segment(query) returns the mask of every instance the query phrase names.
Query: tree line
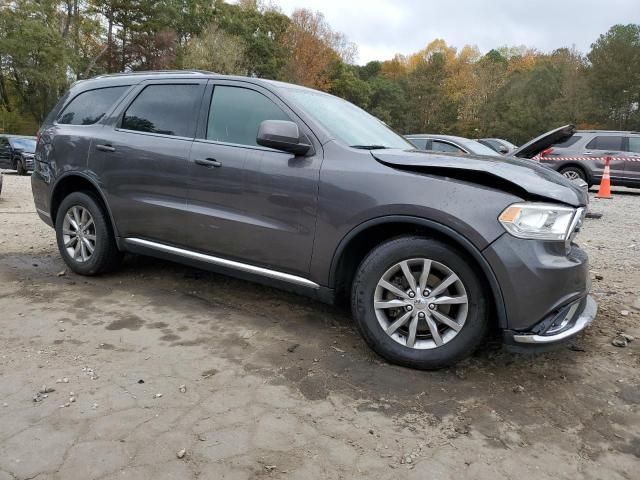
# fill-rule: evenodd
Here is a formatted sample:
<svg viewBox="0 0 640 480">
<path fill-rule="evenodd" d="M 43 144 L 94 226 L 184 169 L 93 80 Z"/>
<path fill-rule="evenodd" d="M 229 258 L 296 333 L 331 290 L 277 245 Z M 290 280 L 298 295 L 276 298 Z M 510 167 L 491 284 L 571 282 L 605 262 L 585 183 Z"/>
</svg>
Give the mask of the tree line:
<svg viewBox="0 0 640 480">
<path fill-rule="evenodd" d="M 287 17 L 276 7 L 258 0 L 241 0 L 233 5 L 220 0 L 6 0 L 0 8 L 0 132 L 33 134 L 52 106 L 73 81 L 107 73 L 159 69 L 198 69 L 281 80 L 304 85 L 338 95 L 368 110 L 400 133 L 445 133 L 474 137 L 497 136 L 519 144 L 553 127 L 572 122 L 584 128 L 640 130 L 640 24 L 615 25 L 596 39 L 586 54 L 564 47 L 547 54 L 528 47 L 500 47 L 483 54 L 474 45 L 456 49 L 441 39 L 432 40 L 425 48 L 410 55 L 396 55 L 393 59 L 356 65 L 357 49 L 343 34 L 332 29 L 321 13 L 300 8 Z"/>
</svg>

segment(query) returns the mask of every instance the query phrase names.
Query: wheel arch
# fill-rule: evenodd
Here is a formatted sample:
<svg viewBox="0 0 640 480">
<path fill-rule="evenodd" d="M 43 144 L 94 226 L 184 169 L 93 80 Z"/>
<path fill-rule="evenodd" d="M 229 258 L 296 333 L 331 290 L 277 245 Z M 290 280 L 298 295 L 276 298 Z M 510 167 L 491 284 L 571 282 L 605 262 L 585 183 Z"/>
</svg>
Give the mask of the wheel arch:
<svg viewBox="0 0 640 480">
<path fill-rule="evenodd" d="M 112 230 L 116 238 L 118 237 L 116 226 L 110 209 L 105 197 L 95 180 L 85 174 L 78 172 L 70 172 L 60 177 L 56 182 L 52 190 L 50 212 L 52 221 L 55 225 L 58 209 L 63 199 L 71 193 L 79 191 L 87 191 L 93 193 L 99 201 L 107 213 Z"/>
<path fill-rule="evenodd" d="M 354 228 L 342 239 L 335 252 L 332 259 L 329 276 L 329 285 L 335 290 L 337 298 L 343 298 L 349 290 L 357 268 L 368 252 L 373 248 L 383 242 L 398 236 L 416 234 L 442 240 L 463 251 L 474 263 L 480 270 L 489 287 L 491 299 L 491 311 L 497 316 L 497 323 L 500 328 L 507 328 L 506 311 L 502 292 L 494 272 L 478 248 L 464 236 L 453 229 L 437 222 L 419 217 L 396 215 L 375 218 L 363 223 Z"/>
</svg>

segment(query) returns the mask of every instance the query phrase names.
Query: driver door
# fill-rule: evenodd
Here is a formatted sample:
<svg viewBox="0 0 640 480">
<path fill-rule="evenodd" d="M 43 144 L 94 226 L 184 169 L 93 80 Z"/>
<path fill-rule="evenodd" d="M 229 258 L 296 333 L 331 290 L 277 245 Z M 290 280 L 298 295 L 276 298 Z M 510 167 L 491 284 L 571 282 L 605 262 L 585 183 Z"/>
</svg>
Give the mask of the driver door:
<svg viewBox="0 0 640 480">
<path fill-rule="evenodd" d="M 308 275 L 315 231 L 319 174 L 322 158 L 320 145 L 314 145 L 315 154 L 299 156 L 257 145 L 256 139 L 260 123 L 265 120 L 292 120 L 311 138 L 311 133 L 281 101 L 265 89 L 249 83 L 219 80 L 211 82 L 205 95 L 204 110 L 200 117 L 202 126 L 192 146 L 189 165 L 188 221 L 188 242 L 195 250 L 241 262 L 295 274 Z"/>
</svg>

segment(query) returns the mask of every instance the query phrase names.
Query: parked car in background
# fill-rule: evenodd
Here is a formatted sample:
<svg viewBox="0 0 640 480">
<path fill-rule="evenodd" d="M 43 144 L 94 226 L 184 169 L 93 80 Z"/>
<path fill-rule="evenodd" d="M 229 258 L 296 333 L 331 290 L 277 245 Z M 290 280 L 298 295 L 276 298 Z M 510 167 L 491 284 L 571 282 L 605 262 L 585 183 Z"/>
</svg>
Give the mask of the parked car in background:
<svg viewBox="0 0 640 480">
<path fill-rule="evenodd" d="M 405 135 L 405 138 L 411 142 L 417 149 L 434 152 L 455 153 L 478 155 L 484 155 L 495 156 L 499 155 L 496 151 L 482 144 L 477 141 L 458 136 L 444 135 L 418 134 Z"/>
<path fill-rule="evenodd" d="M 574 180 L 580 179 L 585 181 L 591 186 L 600 182 L 604 169 L 606 157 L 611 157 L 610 166 L 611 181 L 613 185 L 640 188 L 640 132 L 621 131 L 579 130 L 566 130 L 563 138 L 541 150 L 535 159 L 541 163 L 559 172 L 569 179 Z"/>
<path fill-rule="evenodd" d="M 0 195 L 2 191 L 3 178 L 3 175 L 1 171 L 0 174 Z"/>
<path fill-rule="evenodd" d="M 507 140 L 495 138 L 485 138 L 481 139 L 476 140 L 482 144 L 501 154 L 506 155 L 517 149 L 518 147 Z"/>
<path fill-rule="evenodd" d="M 0 168 L 4 168 L 16 170 L 19 175 L 26 175 L 28 171 L 32 171 L 33 167 L 36 144 L 36 137 L 29 136 L 7 135 L 0 135 Z"/>
<path fill-rule="evenodd" d="M 549 346 L 578 334 L 595 318 L 597 307 L 589 292 L 588 256 L 573 241 L 583 221 L 589 195 L 562 176 L 533 162 L 498 156 L 491 157 L 420 151 L 367 112 L 338 97 L 302 87 L 273 81 L 200 72 L 135 73 L 76 82 L 41 125 L 32 185 L 35 207 L 42 220 L 55 229 L 60 255 L 77 274 L 94 275 L 116 268 L 123 252 L 151 255 L 290 289 L 327 302 L 348 299 L 358 329 L 369 346 L 391 362 L 418 368 L 439 368 L 471 355 L 492 328 L 500 328 L 507 342 L 519 346 Z"/>
</svg>

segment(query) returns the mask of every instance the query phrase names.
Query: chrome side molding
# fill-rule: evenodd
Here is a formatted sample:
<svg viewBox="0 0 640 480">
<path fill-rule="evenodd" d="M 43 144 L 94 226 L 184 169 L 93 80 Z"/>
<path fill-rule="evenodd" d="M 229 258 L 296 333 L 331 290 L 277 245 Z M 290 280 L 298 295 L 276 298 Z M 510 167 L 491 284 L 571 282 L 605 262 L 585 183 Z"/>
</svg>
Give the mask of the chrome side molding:
<svg viewBox="0 0 640 480">
<path fill-rule="evenodd" d="M 243 263 L 188 250 L 138 238 L 129 237 L 123 240 L 127 243 L 145 247 L 182 257 L 196 260 L 245 272 L 279 280 L 311 288 L 318 289 L 320 285 L 302 277 L 265 268 Z"/>
</svg>

